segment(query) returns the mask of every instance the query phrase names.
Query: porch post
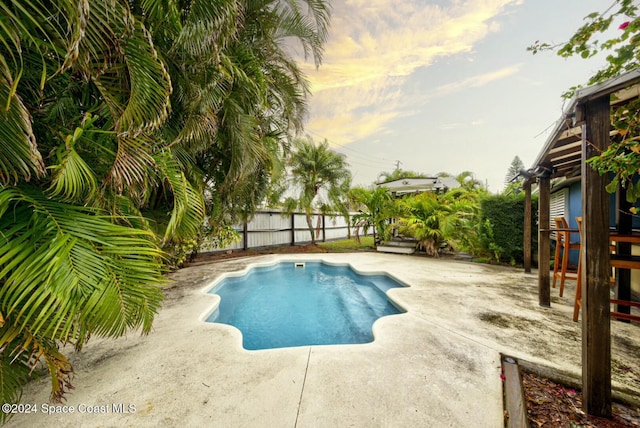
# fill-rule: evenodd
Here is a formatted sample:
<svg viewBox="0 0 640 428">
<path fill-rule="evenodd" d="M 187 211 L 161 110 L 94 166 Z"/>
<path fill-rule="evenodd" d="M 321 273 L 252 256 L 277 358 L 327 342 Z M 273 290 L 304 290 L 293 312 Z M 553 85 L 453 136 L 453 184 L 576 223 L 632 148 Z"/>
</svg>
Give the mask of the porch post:
<svg viewBox="0 0 640 428">
<path fill-rule="evenodd" d="M 538 284 L 539 306 L 550 307 L 551 300 L 550 295 L 550 178 L 546 173 L 538 178 L 539 192 L 539 227 L 538 250 Z"/>
<path fill-rule="evenodd" d="M 532 245 L 532 241 L 531 237 L 532 229 L 532 214 L 531 187 L 531 180 L 525 180 L 523 185 L 525 193 L 524 223 L 524 234 L 523 239 L 524 255 L 524 269 L 525 273 L 531 273 Z"/>
<path fill-rule="evenodd" d="M 608 180 L 586 164 L 585 160 L 604 151 L 609 143 L 610 117 L 610 95 L 587 101 L 583 106 L 583 117 L 585 121 L 582 127 L 582 197 L 583 231 L 582 252 L 583 256 L 582 281 L 583 286 L 582 301 L 582 361 L 583 407 L 586 413 L 597 416 L 608 417 L 612 416 L 611 401 L 611 350 L 609 294 L 610 290 L 609 237 L 609 196 L 605 189 Z"/>
<path fill-rule="evenodd" d="M 243 250 L 246 251 L 247 251 L 249 247 L 248 242 L 248 223 L 246 219 L 245 219 L 243 223 Z"/>
</svg>

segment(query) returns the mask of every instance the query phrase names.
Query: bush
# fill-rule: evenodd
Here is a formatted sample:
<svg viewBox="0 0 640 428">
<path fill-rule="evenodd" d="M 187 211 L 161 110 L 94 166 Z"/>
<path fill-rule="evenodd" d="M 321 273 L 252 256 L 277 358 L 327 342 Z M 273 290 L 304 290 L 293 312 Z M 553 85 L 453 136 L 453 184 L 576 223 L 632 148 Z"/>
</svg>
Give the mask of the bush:
<svg viewBox="0 0 640 428">
<path fill-rule="evenodd" d="M 524 193 L 514 195 L 488 195 L 480 201 L 480 233 L 483 250 L 493 255 L 498 262 L 517 263 L 522 263 L 523 259 L 524 212 L 525 204 Z M 537 229 L 536 222 L 532 220 L 532 247 L 536 248 L 537 236 Z M 532 217 L 537 214 L 537 199 L 533 199 L 532 204 Z"/>
</svg>

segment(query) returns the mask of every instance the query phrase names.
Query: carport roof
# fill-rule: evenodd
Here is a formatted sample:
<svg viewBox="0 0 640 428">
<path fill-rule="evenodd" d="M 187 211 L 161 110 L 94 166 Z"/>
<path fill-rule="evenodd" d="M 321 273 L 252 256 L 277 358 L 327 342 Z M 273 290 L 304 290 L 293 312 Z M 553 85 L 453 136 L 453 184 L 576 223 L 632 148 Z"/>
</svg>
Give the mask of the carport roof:
<svg viewBox="0 0 640 428">
<path fill-rule="evenodd" d="M 376 183 L 378 187 L 385 187 L 390 191 L 398 195 L 413 193 L 419 193 L 431 191 L 440 191 L 459 187 L 460 185 L 454 177 L 423 177 L 421 178 L 404 178 L 380 183 Z"/>
</svg>

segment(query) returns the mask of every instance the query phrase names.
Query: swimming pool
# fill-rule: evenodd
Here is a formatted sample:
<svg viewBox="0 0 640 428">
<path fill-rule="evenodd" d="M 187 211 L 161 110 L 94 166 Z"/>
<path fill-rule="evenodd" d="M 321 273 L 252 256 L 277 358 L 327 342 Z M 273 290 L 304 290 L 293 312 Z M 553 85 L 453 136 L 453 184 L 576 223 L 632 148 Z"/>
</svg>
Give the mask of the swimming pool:
<svg viewBox="0 0 640 428">
<path fill-rule="evenodd" d="M 214 284 L 209 292 L 221 296 L 220 304 L 206 319 L 206 321 L 231 325 L 241 330 L 244 349 L 252 350 L 314 345 L 368 343 L 374 340 L 372 329 L 373 323 L 380 317 L 406 312 L 388 299 L 386 290 L 406 286 L 386 274 L 364 274 L 356 272 L 350 265 L 334 265 L 319 261 L 283 261 L 271 266 L 253 267 L 241 276 L 225 276 Z"/>
</svg>

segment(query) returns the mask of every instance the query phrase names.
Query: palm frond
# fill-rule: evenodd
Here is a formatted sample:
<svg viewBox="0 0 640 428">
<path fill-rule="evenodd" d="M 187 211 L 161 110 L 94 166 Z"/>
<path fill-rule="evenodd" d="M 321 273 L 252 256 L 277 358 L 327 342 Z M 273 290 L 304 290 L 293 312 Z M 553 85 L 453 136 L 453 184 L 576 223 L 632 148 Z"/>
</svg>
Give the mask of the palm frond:
<svg viewBox="0 0 640 428">
<path fill-rule="evenodd" d="M 182 172 L 178 163 L 168 150 L 155 155 L 156 165 L 160 168 L 158 172 L 171 189 L 173 200 L 173 208 L 164 232 L 163 241 L 163 245 L 174 240 L 179 241 L 183 239 L 194 239 L 200 232 L 204 223 L 205 215 L 204 201 L 201 194 L 195 190 L 186 178 L 185 174 Z"/>
<path fill-rule="evenodd" d="M 182 28 L 181 16 L 183 3 L 175 0 L 141 0 L 140 5 L 150 29 L 156 38 L 162 41 L 172 41 Z"/>
<path fill-rule="evenodd" d="M 96 175 L 93 171 L 76 150 L 75 145 L 84 132 L 84 128 L 78 127 L 72 135 L 68 135 L 65 139 L 65 146 L 59 148 L 59 163 L 51 168 L 54 171 L 50 188 L 54 196 L 61 196 L 64 200 L 71 201 L 82 201 L 92 196 L 98 188 Z M 90 127 L 92 122 L 91 116 L 87 116 L 84 126 Z"/>
<path fill-rule="evenodd" d="M 14 81 L 13 92 L 17 86 L 24 70 L 25 64 L 31 62 L 40 71 L 39 88 L 42 89 L 47 79 L 51 76 L 63 70 L 77 55 L 78 44 L 82 37 L 89 4 L 85 1 L 76 2 L 69 0 L 62 0 L 54 2 L 37 0 L 10 0 L 0 3 L 0 44 L 4 49 L 0 48 L 0 58 L 8 80 Z M 24 54 L 33 55 L 27 63 L 24 59 Z"/>
<path fill-rule="evenodd" d="M 292 37 L 301 44 L 306 57 L 313 56 L 317 68 L 322 62 L 323 50 L 323 46 L 327 39 L 330 16 L 330 5 L 326 1 L 320 0 L 285 0 L 279 4 L 276 13 L 280 21 L 278 27 L 278 37 L 283 38 Z M 302 12 L 299 3 L 305 3 L 307 6 L 307 13 Z"/>
<path fill-rule="evenodd" d="M 171 51 L 172 53 L 183 52 L 193 58 L 205 58 L 216 59 L 216 53 L 230 41 L 235 35 L 242 9 L 241 2 L 237 0 L 212 1 L 206 0 L 192 0 L 186 19 Z"/>
<path fill-rule="evenodd" d="M 69 361 L 58 349 L 58 345 L 54 340 L 32 335 L 30 331 L 12 326 L 0 328 L 0 342 L 4 345 L 0 353 L 0 379 L 6 380 L 0 391 L 5 402 L 18 403 L 21 395 L 22 385 L 38 366 L 42 362 L 48 371 L 52 386 L 50 398 L 54 402 L 61 402 L 65 393 L 74 387 L 71 384 L 71 377 L 73 373 L 73 369 Z"/>
<path fill-rule="evenodd" d="M 172 89 L 170 77 L 163 63 L 159 58 L 151 40 L 151 36 L 142 24 L 135 22 L 135 30 L 125 42 L 123 50 L 129 76 L 131 91 L 126 108 L 118 119 L 116 128 L 119 133 L 128 133 L 134 135 L 142 131 L 148 132 L 157 129 L 167 117 L 169 108 L 169 97 Z"/>
<path fill-rule="evenodd" d="M 11 182 L 15 183 L 22 180 L 29 181 L 33 174 L 37 176 L 44 176 L 44 163 L 37 147 L 29 113 L 20 99 L 15 93 L 11 94 L 12 83 L 8 81 L 6 77 L 0 74 L 0 100 L 8 100 L 5 108 L 0 108 L 0 183 L 7 184 Z"/>
<path fill-rule="evenodd" d="M 118 137 L 118 146 L 116 155 L 110 172 L 105 181 L 105 184 L 111 184 L 119 194 L 127 187 L 130 193 L 142 192 L 146 179 L 153 167 L 155 162 L 151 154 L 154 141 L 147 135 L 144 134 L 133 137 L 123 135 Z"/>
<path fill-rule="evenodd" d="M 22 387 L 28 380 L 30 369 L 27 364 L 23 363 L 24 359 L 20 361 L 16 361 L 16 357 L 11 351 L 16 349 L 17 342 L 9 343 L 2 341 L 4 345 L 0 350 L 0 397 L 4 403 L 19 403 L 22 396 Z M 6 422 L 12 414 L 3 412 L 0 415 L 0 423 Z M 2 332 L 3 328 L 0 328 L 0 338 L 6 335 Z"/>
<path fill-rule="evenodd" d="M 83 207 L 72 206 L 52 200 L 35 190 L 20 190 L 16 188 L 5 188 L 0 191 L 0 230 L 3 242 L 0 246 L 0 309 L 5 319 L 5 324 L 29 330 L 32 335 L 74 343 L 79 348 L 91 332 L 102 335 L 120 336 L 128 329 L 141 327 L 147 333 L 163 296 L 157 286 L 163 283 L 161 263 L 162 254 L 156 246 L 151 233 L 113 223 L 109 217 Z"/>
</svg>

